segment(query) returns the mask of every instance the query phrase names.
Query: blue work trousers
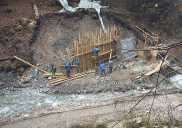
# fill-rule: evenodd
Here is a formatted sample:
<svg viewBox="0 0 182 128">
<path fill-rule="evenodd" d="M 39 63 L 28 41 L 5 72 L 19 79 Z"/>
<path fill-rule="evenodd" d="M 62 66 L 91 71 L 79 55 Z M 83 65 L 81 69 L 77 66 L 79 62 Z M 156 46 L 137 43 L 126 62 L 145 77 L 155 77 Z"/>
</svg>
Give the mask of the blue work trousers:
<svg viewBox="0 0 182 128">
<path fill-rule="evenodd" d="M 101 74 L 102 76 L 104 72 L 105 76 L 106 74 L 105 70 L 101 70 Z"/>
<path fill-rule="evenodd" d="M 66 73 L 67 77 L 71 77 L 70 72 L 70 70 L 67 71 L 66 69 Z"/>
<path fill-rule="evenodd" d="M 112 70 L 112 67 L 109 67 L 109 71 L 111 74 Z"/>
</svg>

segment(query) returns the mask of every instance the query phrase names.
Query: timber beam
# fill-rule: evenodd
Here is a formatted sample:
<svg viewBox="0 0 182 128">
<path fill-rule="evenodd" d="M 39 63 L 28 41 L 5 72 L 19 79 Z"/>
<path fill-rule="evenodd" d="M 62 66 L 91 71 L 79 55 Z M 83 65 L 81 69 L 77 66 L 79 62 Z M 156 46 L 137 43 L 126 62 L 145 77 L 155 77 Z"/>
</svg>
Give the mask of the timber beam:
<svg viewBox="0 0 182 128">
<path fill-rule="evenodd" d="M 81 73 L 73 75 L 70 77 L 57 79 L 55 80 L 51 80 L 50 82 L 51 86 L 53 86 L 61 84 L 69 81 L 83 77 L 87 75 L 86 73 Z"/>
</svg>

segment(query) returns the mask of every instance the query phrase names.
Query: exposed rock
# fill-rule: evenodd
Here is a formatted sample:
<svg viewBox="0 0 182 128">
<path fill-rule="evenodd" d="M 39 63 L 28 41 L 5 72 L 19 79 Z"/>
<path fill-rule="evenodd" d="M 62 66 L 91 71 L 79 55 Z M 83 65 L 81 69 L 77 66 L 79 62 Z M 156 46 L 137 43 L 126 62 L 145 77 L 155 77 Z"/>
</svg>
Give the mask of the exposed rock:
<svg viewBox="0 0 182 128">
<path fill-rule="evenodd" d="M 36 22 L 34 21 L 32 21 L 28 24 L 27 29 L 29 32 L 33 32 L 35 27 L 36 27 Z"/>
<path fill-rule="evenodd" d="M 27 87 L 31 86 L 31 83 L 27 83 L 26 86 Z"/>
<path fill-rule="evenodd" d="M 27 18 L 23 18 L 19 20 L 19 24 L 24 27 L 26 27 L 29 23 L 30 22 Z"/>
<path fill-rule="evenodd" d="M 2 86 L 6 84 L 4 82 L 0 82 L 0 86 Z"/>
</svg>

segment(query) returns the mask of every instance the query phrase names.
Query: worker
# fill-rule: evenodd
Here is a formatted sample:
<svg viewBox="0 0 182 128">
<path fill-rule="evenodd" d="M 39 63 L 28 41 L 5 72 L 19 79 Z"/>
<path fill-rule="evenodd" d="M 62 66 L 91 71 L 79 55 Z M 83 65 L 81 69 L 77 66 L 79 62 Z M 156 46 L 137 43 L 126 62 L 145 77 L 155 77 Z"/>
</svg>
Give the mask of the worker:
<svg viewBox="0 0 182 128">
<path fill-rule="evenodd" d="M 105 68 L 105 64 L 101 63 L 100 66 L 100 72 L 102 77 L 104 72 L 105 76 L 106 76 Z"/>
<path fill-rule="evenodd" d="M 117 42 L 114 38 L 113 43 L 113 51 L 117 50 L 116 49 L 116 44 Z"/>
<path fill-rule="evenodd" d="M 56 68 L 52 63 L 51 68 L 51 76 L 55 76 Z M 50 78 L 53 79 L 53 77 Z"/>
<path fill-rule="evenodd" d="M 66 70 L 66 76 L 68 77 L 72 76 L 70 74 L 70 68 L 71 70 L 69 63 L 66 62 L 64 67 Z"/>
<path fill-rule="evenodd" d="M 111 74 L 113 66 L 113 61 L 111 59 L 109 62 L 109 71 Z"/>
<path fill-rule="evenodd" d="M 78 60 L 74 62 L 76 66 L 77 64 L 78 68 L 77 70 L 76 70 L 78 74 L 80 70 L 80 60 L 79 62 Z"/>
<path fill-rule="evenodd" d="M 97 56 L 98 56 L 99 51 L 100 52 L 99 48 L 94 48 L 93 50 L 95 58 Z"/>
</svg>

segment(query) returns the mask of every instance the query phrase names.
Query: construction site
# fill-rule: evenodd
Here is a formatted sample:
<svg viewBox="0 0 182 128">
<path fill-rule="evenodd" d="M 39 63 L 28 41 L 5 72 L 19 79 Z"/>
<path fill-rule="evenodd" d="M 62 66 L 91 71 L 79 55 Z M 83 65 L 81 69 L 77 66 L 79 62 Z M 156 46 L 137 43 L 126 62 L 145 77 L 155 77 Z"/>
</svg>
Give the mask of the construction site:
<svg viewBox="0 0 182 128">
<path fill-rule="evenodd" d="M 0 127 L 5 128 L 15 127 L 58 128 L 96 128 L 101 127 L 105 128 L 162 127 L 182 127 L 182 102 L 181 98 L 182 84 L 182 77 L 181 73 L 182 61 L 181 54 L 182 42 L 181 38 L 167 37 L 165 33 L 159 28 L 155 29 L 147 27 L 143 24 L 131 20 L 128 25 L 123 19 L 124 15 L 120 19 L 120 15 L 114 7 L 107 9 L 108 5 L 116 6 L 116 4 L 105 1 L 98 2 L 84 1 L 88 4 L 83 4 L 81 0 L 79 4 L 75 1 L 54 1 L 54 6 L 49 7 L 46 2 L 37 1 L 27 4 L 24 8 L 34 5 L 28 18 L 21 18 L 17 26 L 8 24 L 4 30 L 6 35 L 1 37 L 0 50 L 0 67 L 1 71 L 0 76 Z M 105 66 L 106 75 L 102 75 L 100 65 L 101 61 Z M 67 62 L 70 66 L 70 77 L 67 76 L 67 72 L 65 68 Z M 14 9 L 15 2 L 8 3 L 8 7 Z M 97 56 L 94 53 L 93 48 L 97 48 L 100 50 Z M 113 61 L 112 73 L 109 69 L 109 62 Z M 55 75 L 52 71 L 51 66 L 56 66 Z M 18 18 L 21 14 L 23 9 L 16 14 Z M 10 16 L 17 13 L 11 12 L 6 14 Z M 73 62 L 80 61 L 79 67 Z M 2 7 L 6 10 L 6 5 Z"/>
</svg>

